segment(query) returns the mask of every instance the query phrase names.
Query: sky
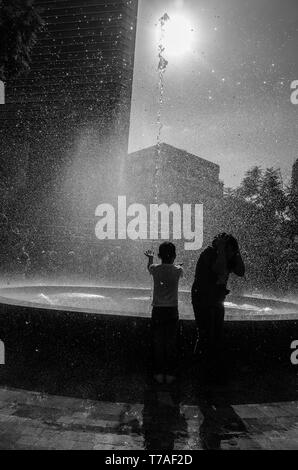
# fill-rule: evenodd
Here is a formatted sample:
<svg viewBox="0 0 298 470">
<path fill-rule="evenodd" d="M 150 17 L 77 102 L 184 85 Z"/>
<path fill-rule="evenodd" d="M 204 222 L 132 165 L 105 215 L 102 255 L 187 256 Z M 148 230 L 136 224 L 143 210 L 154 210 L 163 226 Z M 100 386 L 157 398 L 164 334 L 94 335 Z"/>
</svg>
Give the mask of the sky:
<svg viewBox="0 0 298 470">
<path fill-rule="evenodd" d="M 162 141 L 219 164 L 221 169 L 220 177 L 228 188 L 238 186 L 247 170 L 256 165 L 266 168 L 271 167 L 280 168 L 284 183 L 289 184 L 292 164 L 298 157 L 297 133 L 298 129 L 298 106 L 291 103 L 291 83 L 298 79 L 298 0 L 139 0 L 139 7 L 131 118 L 129 152 L 155 145 L 158 131 L 157 118 L 159 103 L 158 72 L 158 19 L 167 12 L 173 25 L 180 28 L 172 34 L 168 25 L 166 48 L 164 54 L 168 61 L 165 77 L 164 104 L 162 114 Z M 179 20 L 183 26 L 181 35 Z"/>
</svg>

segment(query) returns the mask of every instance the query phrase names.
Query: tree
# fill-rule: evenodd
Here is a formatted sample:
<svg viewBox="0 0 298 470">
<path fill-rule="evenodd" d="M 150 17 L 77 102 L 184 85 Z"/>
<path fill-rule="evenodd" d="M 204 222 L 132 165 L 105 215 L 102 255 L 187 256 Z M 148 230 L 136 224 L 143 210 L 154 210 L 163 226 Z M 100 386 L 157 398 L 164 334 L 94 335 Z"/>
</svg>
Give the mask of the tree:
<svg viewBox="0 0 298 470">
<path fill-rule="evenodd" d="M 28 70 L 30 66 L 32 50 L 37 40 L 37 33 L 43 28 L 43 21 L 40 16 L 40 11 L 34 5 L 34 0 L 0 0 L 0 36 L 1 40 L 0 45 L 0 80 L 7 81 Z"/>
<path fill-rule="evenodd" d="M 260 202 L 263 208 L 268 212 L 269 212 L 273 218 L 275 214 L 283 217 L 286 207 L 287 203 L 282 181 L 281 176 L 279 170 L 275 170 L 274 168 L 268 168 L 265 172 L 262 179 L 261 183 L 260 192 Z"/>
<path fill-rule="evenodd" d="M 241 185 L 238 189 L 238 194 L 248 200 L 254 201 L 258 201 L 259 194 L 260 192 L 260 188 L 262 184 L 262 180 L 263 172 L 261 168 L 256 166 L 251 169 L 247 171 Z"/>
<path fill-rule="evenodd" d="M 287 201 L 288 205 L 287 210 L 287 214 L 288 218 L 287 223 L 287 231 L 290 238 L 294 241 L 298 236 L 298 158 L 293 166 L 291 186 L 288 188 L 287 197 Z"/>
<path fill-rule="evenodd" d="M 288 194 L 288 207 L 287 214 L 288 218 L 287 223 L 287 229 L 289 237 L 294 241 L 298 235 L 298 193 L 292 192 L 294 191 L 290 191 Z"/>
<path fill-rule="evenodd" d="M 280 171 L 272 168 L 263 170 L 259 167 L 254 167 L 247 172 L 239 187 L 234 190 L 225 191 L 224 204 L 222 215 L 222 229 L 232 233 L 237 237 L 244 252 L 248 275 L 247 282 L 253 288 L 258 288 L 264 290 L 277 290 L 283 288 L 285 284 L 280 281 L 284 268 L 283 251 L 289 247 L 290 242 L 285 231 L 285 224 L 287 220 L 287 214 L 286 210 L 288 205 L 286 193 L 283 187 Z"/>
</svg>

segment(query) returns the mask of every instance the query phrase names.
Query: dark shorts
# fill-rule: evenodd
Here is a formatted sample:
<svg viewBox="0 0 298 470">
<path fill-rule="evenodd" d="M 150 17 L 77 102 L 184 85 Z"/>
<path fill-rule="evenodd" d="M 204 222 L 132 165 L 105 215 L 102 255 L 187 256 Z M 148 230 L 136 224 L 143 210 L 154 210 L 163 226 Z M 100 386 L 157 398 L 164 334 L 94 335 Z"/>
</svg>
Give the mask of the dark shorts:
<svg viewBox="0 0 298 470">
<path fill-rule="evenodd" d="M 161 326 L 170 324 L 175 323 L 177 322 L 179 318 L 178 307 L 153 307 L 152 312 L 152 326 Z"/>
</svg>

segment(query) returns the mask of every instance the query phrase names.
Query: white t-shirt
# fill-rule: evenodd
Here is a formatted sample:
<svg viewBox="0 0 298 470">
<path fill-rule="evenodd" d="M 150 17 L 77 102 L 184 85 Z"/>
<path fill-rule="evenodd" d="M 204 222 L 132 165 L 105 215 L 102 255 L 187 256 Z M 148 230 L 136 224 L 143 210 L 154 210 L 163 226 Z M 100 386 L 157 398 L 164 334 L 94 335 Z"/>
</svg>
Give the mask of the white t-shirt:
<svg viewBox="0 0 298 470">
<path fill-rule="evenodd" d="M 169 307 L 178 307 L 178 288 L 179 280 L 183 275 L 183 269 L 181 266 L 177 266 L 173 264 L 152 264 L 149 269 L 150 274 L 153 276 L 154 284 L 153 299 L 152 306 Z"/>
</svg>

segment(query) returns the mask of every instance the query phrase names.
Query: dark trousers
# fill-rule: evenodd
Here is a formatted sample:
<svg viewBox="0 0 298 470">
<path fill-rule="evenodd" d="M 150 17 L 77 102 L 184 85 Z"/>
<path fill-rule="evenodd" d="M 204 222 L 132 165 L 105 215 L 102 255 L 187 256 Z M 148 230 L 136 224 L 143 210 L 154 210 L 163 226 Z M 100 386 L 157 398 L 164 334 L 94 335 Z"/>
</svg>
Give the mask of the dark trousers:
<svg viewBox="0 0 298 470">
<path fill-rule="evenodd" d="M 223 359 L 223 348 L 224 326 L 224 303 L 219 301 L 212 304 L 208 304 L 202 301 L 193 301 L 193 308 L 198 331 L 198 340 L 197 351 L 203 363 L 209 370 L 214 372 L 219 369 Z"/>
<path fill-rule="evenodd" d="M 174 375 L 177 369 L 178 355 L 178 334 L 179 316 L 177 307 L 153 307 L 152 312 L 152 322 L 151 320 L 152 338 L 153 366 L 153 370 L 155 374 L 162 373 L 160 374 Z"/>
</svg>

